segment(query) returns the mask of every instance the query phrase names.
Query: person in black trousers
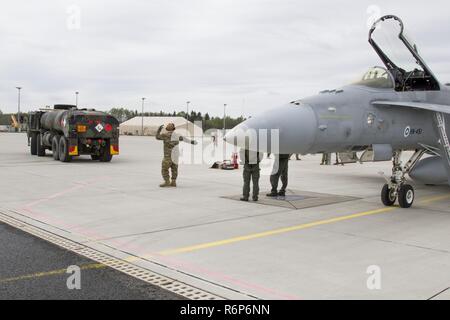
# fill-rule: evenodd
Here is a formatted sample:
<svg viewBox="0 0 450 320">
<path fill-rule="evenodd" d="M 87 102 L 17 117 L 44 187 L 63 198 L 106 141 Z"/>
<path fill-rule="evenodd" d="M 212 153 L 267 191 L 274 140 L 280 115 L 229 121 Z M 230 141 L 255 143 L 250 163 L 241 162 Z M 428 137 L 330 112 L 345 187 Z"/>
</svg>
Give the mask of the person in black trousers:
<svg viewBox="0 0 450 320">
<path fill-rule="evenodd" d="M 276 155 L 275 160 L 275 167 L 278 161 L 278 170 L 270 175 L 270 182 L 272 187 L 271 192 L 266 196 L 270 197 L 285 196 L 286 189 L 288 184 L 288 165 L 289 159 L 291 155 L 289 154 L 279 154 L 281 155 Z M 281 189 L 278 192 L 278 185 L 280 179 L 282 183 Z"/>
</svg>

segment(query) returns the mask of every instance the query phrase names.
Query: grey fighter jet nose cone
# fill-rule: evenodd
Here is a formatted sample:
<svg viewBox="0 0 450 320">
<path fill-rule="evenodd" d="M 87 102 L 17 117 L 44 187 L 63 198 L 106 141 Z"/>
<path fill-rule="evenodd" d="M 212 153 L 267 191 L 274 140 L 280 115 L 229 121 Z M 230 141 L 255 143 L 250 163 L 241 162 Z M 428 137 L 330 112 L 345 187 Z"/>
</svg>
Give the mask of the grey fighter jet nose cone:
<svg viewBox="0 0 450 320">
<path fill-rule="evenodd" d="M 298 105 L 294 104 L 290 104 L 277 108 L 273 109 L 251 118 L 238 125 L 225 136 L 225 141 L 245 148 L 246 137 L 250 144 L 250 149 L 254 149 L 256 145 L 255 141 L 259 141 L 259 151 L 264 152 L 270 152 L 283 154 L 292 153 L 308 153 L 314 142 L 317 128 L 317 120 L 314 112 L 310 106 L 305 104 Z"/>
</svg>

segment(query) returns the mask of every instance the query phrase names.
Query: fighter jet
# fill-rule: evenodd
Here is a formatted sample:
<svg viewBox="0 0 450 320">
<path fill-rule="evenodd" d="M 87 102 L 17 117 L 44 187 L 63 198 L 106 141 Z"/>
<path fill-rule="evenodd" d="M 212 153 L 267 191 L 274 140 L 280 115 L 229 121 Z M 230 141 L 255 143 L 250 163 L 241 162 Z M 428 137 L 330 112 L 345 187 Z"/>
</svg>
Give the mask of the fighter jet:
<svg viewBox="0 0 450 320">
<path fill-rule="evenodd" d="M 420 183 L 429 184 L 450 184 L 450 145 L 446 127 L 450 126 L 450 87 L 440 83 L 420 55 L 417 46 L 406 35 L 402 20 L 395 15 L 388 15 L 376 20 L 369 32 L 369 42 L 380 58 L 385 67 L 373 67 L 356 82 L 338 89 L 321 91 L 318 95 L 293 101 L 283 106 L 244 121 L 225 136 L 226 142 L 241 141 L 238 136 L 249 129 L 262 130 L 278 129 L 279 140 L 278 153 L 283 154 L 298 153 L 305 154 L 364 151 L 366 160 L 369 155 L 372 161 L 392 161 L 392 174 L 387 177 L 381 192 L 382 203 L 387 206 L 393 206 L 397 200 L 401 208 L 409 208 L 413 203 L 415 196 L 413 187 L 407 183 L 407 176 Z M 401 162 L 401 153 L 408 151 L 414 151 L 408 161 Z M 269 143 L 266 150 L 259 150 L 271 152 Z"/>
</svg>

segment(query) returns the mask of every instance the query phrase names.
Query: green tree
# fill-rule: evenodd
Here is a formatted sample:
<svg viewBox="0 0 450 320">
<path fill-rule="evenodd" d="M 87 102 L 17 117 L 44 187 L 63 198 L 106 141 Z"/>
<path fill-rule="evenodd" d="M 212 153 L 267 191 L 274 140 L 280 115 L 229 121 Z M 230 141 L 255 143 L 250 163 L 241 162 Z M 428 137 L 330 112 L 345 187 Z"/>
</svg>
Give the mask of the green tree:
<svg viewBox="0 0 450 320">
<path fill-rule="evenodd" d="M 223 117 L 212 117 L 209 113 L 205 113 L 203 116 L 201 112 L 196 112 L 195 110 L 191 110 L 188 119 L 193 122 L 196 121 L 202 121 L 202 125 L 204 130 L 213 129 L 222 129 L 223 125 Z M 137 110 L 133 111 L 123 107 L 112 108 L 109 113 L 117 118 L 121 122 L 122 122 L 137 116 L 140 116 L 140 114 Z M 186 118 L 186 111 L 175 112 L 177 111 L 169 112 L 165 112 L 161 110 L 158 112 L 146 112 L 142 115 L 147 116 L 153 116 L 172 117 L 176 116 Z M 228 116 L 226 118 L 226 129 L 230 129 L 234 127 L 246 119 L 241 116 L 236 118 L 235 118 Z"/>
</svg>

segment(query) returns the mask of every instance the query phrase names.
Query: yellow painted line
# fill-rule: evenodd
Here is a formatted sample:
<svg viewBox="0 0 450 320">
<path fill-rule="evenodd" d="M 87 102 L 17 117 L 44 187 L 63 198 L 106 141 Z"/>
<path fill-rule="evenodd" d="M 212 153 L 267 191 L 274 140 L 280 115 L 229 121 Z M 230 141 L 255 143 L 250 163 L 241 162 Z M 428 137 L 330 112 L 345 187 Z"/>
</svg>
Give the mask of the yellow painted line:
<svg viewBox="0 0 450 320">
<path fill-rule="evenodd" d="M 42 272 L 25 275 L 14 277 L 2 279 L 0 279 L 0 283 L 12 282 L 16 281 L 25 280 L 35 279 L 45 277 L 64 274 L 66 273 L 67 269 L 57 269 L 59 270 L 55 270 L 44 272 Z M 91 264 L 87 264 L 79 266 L 81 270 L 98 269 L 106 267 L 105 265 L 97 263 L 93 263 Z"/>
<path fill-rule="evenodd" d="M 378 209 L 332 218 L 298 225 L 279 229 L 247 235 L 212 242 L 179 248 L 158 252 L 158 255 L 165 255 L 165 256 L 196 251 L 230 244 L 249 240 L 267 237 L 286 233 L 319 226 L 371 215 L 386 213 L 398 209 L 398 207 L 386 207 Z M 56 275 L 65 274 L 68 269 L 59 269 L 50 271 L 31 274 L 10 278 L 0 279 L 0 283 L 4 283 L 9 282 L 32 279 Z M 450 199 L 450 194 L 445 194 L 424 199 L 424 200 L 419 201 L 419 204 L 425 204 L 447 199 Z M 108 267 L 107 265 L 98 263 L 92 263 L 79 266 L 81 270 L 98 269 Z M 122 260 L 132 262 L 147 258 L 154 256 L 152 253 L 148 255 L 140 256 L 130 256 Z"/>
<path fill-rule="evenodd" d="M 395 207 L 385 207 L 387 208 L 378 209 L 344 216 L 323 220 L 302 224 L 284 228 L 237 237 L 201 244 L 158 252 L 162 255 L 171 255 L 190 252 L 200 250 L 226 245 L 238 242 L 250 240 L 267 237 L 314 227 L 322 225 L 334 223 L 366 216 L 384 213 L 392 211 L 396 209 Z"/>
<path fill-rule="evenodd" d="M 438 201 L 448 199 L 450 198 L 450 194 L 445 194 L 447 195 L 443 195 L 431 197 L 426 199 L 419 202 L 419 204 L 427 204 L 429 203 Z"/>
<path fill-rule="evenodd" d="M 164 255 L 166 256 L 185 253 L 217 247 L 235 243 L 250 240 L 272 236 L 286 233 L 319 226 L 353 219 L 372 215 L 390 212 L 398 208 L 399 207 L 386 207 L 380 209 L 372 210 L 354 214 L 347 215 L 329 219 L 322 220 L 279 229 L 242 236 L 206 243 L 162 251 L 157 254 Z M 450 194 L 446 194 L 425 199 L 418 203 L 424 204 L 446 199 L 450 198 Z"/>
</svg>

